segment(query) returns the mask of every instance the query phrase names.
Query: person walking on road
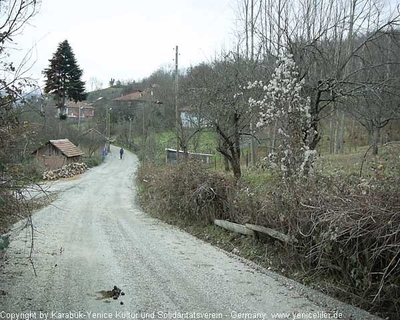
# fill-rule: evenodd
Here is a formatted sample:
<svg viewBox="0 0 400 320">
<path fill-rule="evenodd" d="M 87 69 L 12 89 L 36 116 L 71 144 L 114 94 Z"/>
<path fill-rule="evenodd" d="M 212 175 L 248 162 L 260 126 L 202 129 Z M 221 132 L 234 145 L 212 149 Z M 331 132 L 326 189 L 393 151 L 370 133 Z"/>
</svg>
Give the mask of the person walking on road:
<svg viewBox="0 0 400 320">
<path fill-rule="evenodd" d="M 122 159 L 124 153 L 124 149 L 122 147 L 120 150 L 120 159 Z"/>
</svg>

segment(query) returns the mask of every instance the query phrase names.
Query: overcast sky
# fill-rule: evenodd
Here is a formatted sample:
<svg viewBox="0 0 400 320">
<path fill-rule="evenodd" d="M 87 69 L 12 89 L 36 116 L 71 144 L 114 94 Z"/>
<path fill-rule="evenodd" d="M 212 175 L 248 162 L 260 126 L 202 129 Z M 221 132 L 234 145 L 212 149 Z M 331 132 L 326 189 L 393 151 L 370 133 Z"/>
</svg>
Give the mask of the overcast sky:
<svg viewBox="0 0 400 320">
<path fill-rule="evenodd" d="M 234 1 L 230 0 L 88 0 L 42 0 L 41 9 L 24 30 L 22 35 L 15 39 L 18 47 L 23 49 L 13 55 L 19 59 L 31 47 L 36 45 L 33 51 L 32 61 L 36 61 L 29 74 L 43 84 L 42 70 L 48 66 L 48 61 L 56 50 L 59 43 L 66 39 L 69 41 L 79 65 L 84 71 L 83 80 L 87 82 L 87 90 L 92 90 L 89 81 L 93 76 L 103 82 L 103 87 L 107 87 L 111 77 L 119 80 L 140 79 L 146 77 L 162 66 L 173 65 L 175 44 L 179 46 L 179 66 L 187 67 L 209 59 L 223 48 L 231 48 L 234 25 Z"/>
</svg>

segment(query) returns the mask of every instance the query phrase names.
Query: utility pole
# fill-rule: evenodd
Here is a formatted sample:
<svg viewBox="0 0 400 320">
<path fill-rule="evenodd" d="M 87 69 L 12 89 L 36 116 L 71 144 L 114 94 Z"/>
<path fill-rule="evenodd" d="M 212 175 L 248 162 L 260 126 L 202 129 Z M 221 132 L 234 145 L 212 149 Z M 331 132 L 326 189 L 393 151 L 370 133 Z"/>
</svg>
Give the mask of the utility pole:
<svg viewBox="0 0 400 320">
<path fill-rule="evenodd" d="M 145 149 L 146 138 L 145 133 L 145 107 L 143 103 L 142 105 L 142 147 L 144 151 Z"/>
<path fill-rule="evenodd" d="M 83 106 L 79 106 L 81 107 L 78 107 L 78 131 L 80 131 L 81 117 L 81 111 L 83 108 Z"/>
<path fill-rule="evenodd" d="M 179 57 L 178 49 L 178 45 L 176 45 L 175 52 L 175 99 L 176 127 L 177 141 L 176 158 L 176 162 L 178 165 L 179 159 L 179 151 L 180 147 L 179 138 L 179 119 L 178 100 L 179 79 L 178 62 L 178 55 Z"/>
<path fill-rule="evenodd" d="M 129 117 L 129 138 L 128 145 L 129 143 L 129 148 L 132 148 L 132 119 L 133 118 Z"/>
<path fill-rule="evenodd" d="M 110 151 L 111 137 L 110 138 L 111 132 L 111 124 L 110 119 L 111 121 L 110 112 L 113 109 L 107 107 L 106 112 L 107 110 L 106 117 L 106 128 L 108 141 L 107 152 L 109 153 Z"/>
</svg>

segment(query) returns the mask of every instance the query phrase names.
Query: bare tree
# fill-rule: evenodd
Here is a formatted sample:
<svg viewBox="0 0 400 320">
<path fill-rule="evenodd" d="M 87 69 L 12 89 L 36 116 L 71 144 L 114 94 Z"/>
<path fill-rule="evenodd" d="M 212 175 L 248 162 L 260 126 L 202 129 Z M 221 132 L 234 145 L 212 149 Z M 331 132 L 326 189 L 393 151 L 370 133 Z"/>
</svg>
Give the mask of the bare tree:
<svg viewBox="0 0 400 320">
<path fill-rule="evenodd" d="M 29 213 L 29 206 L 23 201 L 26 195 L 22 186 L 26 185 L 29 179 L 25 173 L 21 164 L 26 159 L 28 141 L 33 138 L 35 129 L 31 124 L 20 121 L 22 103 L 26 100 L 27 93 L 35 90 L 33 82 L 25 75 L 29 68 L 29 52 L 20 65 L 14 65 L 13 57 L 10 53 L 10 48 L 15 48 L 13 41 L 21 33 L 28 22 L 36 13 L 39 7 L 39 1 L 32 0 L 28 1 L 18 0 L 2 0 L 0 4 L 0 67 L 1 71 L 0 82 L 0 196 L 0 224 L 3 225 L 6 216 L 11 212 L 17 214 L 19 218 Z"/>
<path fill-rule="evenodd" d="M 234 176 L 238 179 L 241 177 L 241 169 L 240 165 L 242 136 L 250 136 L 249 127 L 251 116 L 250 110 L 245 98 L 242 94 L 242 85 L 253 79 L 248 76 L 255 73 L 250 70 L 255 66 L 250 61 L 234 53 L 228 53 L 225 56 L 209 65 L 204 65 L 202 75 L 197 76 L 195 89 L 199 99 L 203 100 L 203 116 L 206 122 L 215 132 L 218 138 L 218 145 L 217 149 L 229 162 L 232 168 Z"/>
<path fill-rule="evenodd" d="M 367 44 L 360 54 L 359 64 L 367 66 L 364 71 L 360 73 L 359 77 L 368 80 L 368 85 L 364 85 L 357 91 L 358 97 L 350 111 L 351 113 L 368 131 L 373 148 L 373 154 L 378 154 L 378 146 L 381 139 L 381 129 L 385 127 L 390 121 L 400 119 L 400 97 L 398 93 L 400 86 L 400 56 L 399 52 L 400 46 L 400 32 L 382 32 L 381 36 L 373 43 Z"/>
<path fill-rule="evenodd" d="M 201 133 L 202 132 L 209 129 L 209 123 L 205 117 L 204 113 L 207 106 L 205 101 L 203 98 L 206 88 L 198 85 L 205 79 L 211 68 L 206 64 L 202 63 L 197 66 L 189 68 L 186 74 L 181 79 L 181 91 L 180 98 L 182 105 L 180 109 L 180 118 L 178 131 L 181 150 L 184 151 L 186 157 L 190 143 L 192 143 L 195 153 L 199 145 Z"/>
<path fill-rule="evenodd" d="M 365 89 L 374 87 L 375 81 L 372 76 L 367 78 L 359 76 L 367 69 L 378 71 L 375 62 L 370 59 L 364 59 L 361 54 L 368 51 L 371 46 L 380 47 L 383 51 L 387 44 L 380 41 L 383 33 L 393 35 L 400 22 L 400 14 L 398 10 L 388 11 L 389 1 L 367 0 L 299 0 L 290 2 L 286 0 L 272 1 L 264 0 L 264 5 L 259 7 L 262 14 L 253 16 L 254 21 L 250 22 L 246 20 L 245 26 L 255 25 L 256 40 L 254 46 L 263 48 L 264 56 L 262 60 L 264 64 L 280 53 L 285 52 L 292 54 L 296 63 L 300 69 L 300 77 L 306 81 L 304 88 L 304 95 L 311 97 L 311 112 L 312 120 L 311 125 L 316 134 L 308 147 L 314 150 L 321 138 L 320 121 L 335 112 L 338 119 L 338 125 L 333 126 L 337 142 L 336 149 L 343 149 L 343 143 L 345 119 L 344 114 L 348 112 L 354 97 L 360 94 L 361 88 Z M 239 1 L 242 9 L 251 9 L 251 2 Z M 381 61 L 382 65 L 392 65 L 398 61 Z"/>
</svg>

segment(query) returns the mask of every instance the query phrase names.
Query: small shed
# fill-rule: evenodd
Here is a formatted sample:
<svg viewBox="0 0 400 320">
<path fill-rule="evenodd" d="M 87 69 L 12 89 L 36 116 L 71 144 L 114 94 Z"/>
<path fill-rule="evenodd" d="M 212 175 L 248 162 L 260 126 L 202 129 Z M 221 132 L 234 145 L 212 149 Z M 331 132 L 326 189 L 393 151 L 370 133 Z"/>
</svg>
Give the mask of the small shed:
<svg viewBox="0 0 400 320">
<path fill-rule="evenodd" d="M 57 140 L 50 140 L 44 145 L 35 150 L 33 153 L 35 156 L 37 161 L 42 164 L 48 169 L 53 170 L 58 169 L 65 165 L 75 162 L 80 162 L 83 154 L 85 154 L 80 149 L 67 139 L 61 139 Z"/>
</svg>

